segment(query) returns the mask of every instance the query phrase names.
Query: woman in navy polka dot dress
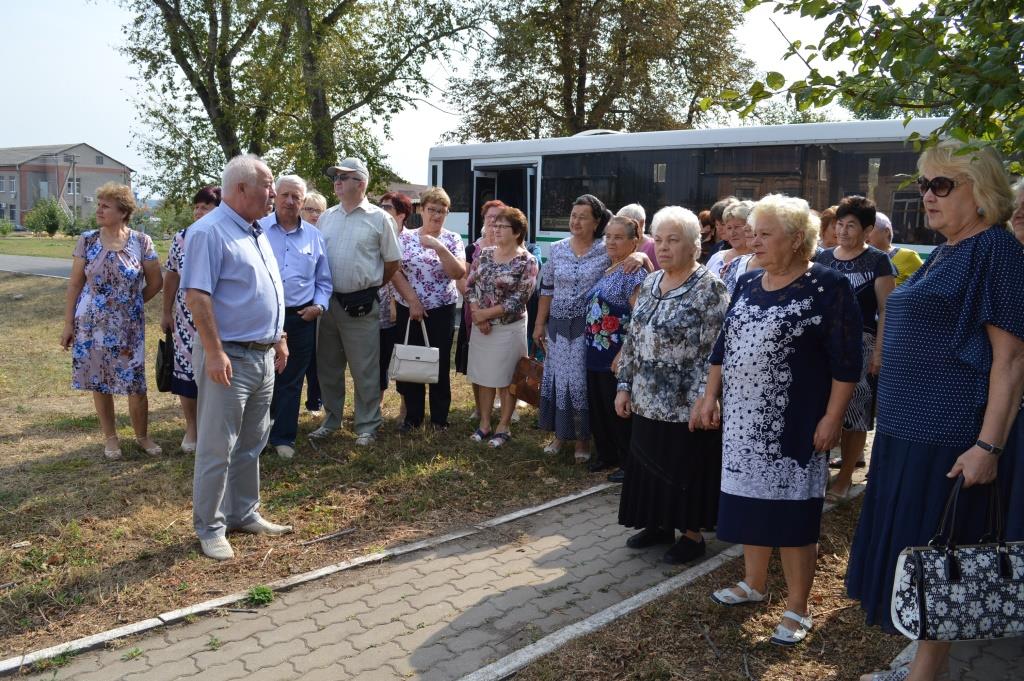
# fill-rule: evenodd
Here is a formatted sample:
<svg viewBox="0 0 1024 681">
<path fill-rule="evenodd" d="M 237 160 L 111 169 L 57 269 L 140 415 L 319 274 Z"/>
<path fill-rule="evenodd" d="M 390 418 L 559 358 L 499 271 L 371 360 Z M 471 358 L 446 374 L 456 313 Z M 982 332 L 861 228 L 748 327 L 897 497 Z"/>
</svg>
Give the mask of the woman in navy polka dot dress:
<svg viewBox="0 0 1024 681">
<path fill-rule="evenodd" d="M 1024 506 L 1021 471 L 1024 443 L 1007 442 L 1020 407 L 1024 373 L 1024 251 L 1004 225 L 1011 215 L 1011 191 L 999 157 L 990 147 L 957 156 L 963 144 L 949 139 L 926 151 L 919 160 L 920 184 L 929 227 L 947 238 L 924 265 L 888 298 L 878 390 L 877 425 L 868 484 L 850 558 L 847 585 L 850 596 L 861 601 L 869 622 L 893 632 L 890 611 L 891 587 L 898 553 L 905 547 L 925 545 L 936 530 L 954 479 L 962 474 L 966 480 L 958 514 L 963 521 L 957 533 L 972 542 L 985 533 L 988 496 L 983 484 L 996 480 L 1011 503 Z M 873 681 L 932 681 L 943 676 L 948 665 L 949 642 L 921 641 L 911 666 L 861 677 Z M 1011 540 L 1024 539 L 1020 522 L 1010 523 Z M 1006 445 L 1006 453 L 999 457 L 986 450 Z"/>
</svg>

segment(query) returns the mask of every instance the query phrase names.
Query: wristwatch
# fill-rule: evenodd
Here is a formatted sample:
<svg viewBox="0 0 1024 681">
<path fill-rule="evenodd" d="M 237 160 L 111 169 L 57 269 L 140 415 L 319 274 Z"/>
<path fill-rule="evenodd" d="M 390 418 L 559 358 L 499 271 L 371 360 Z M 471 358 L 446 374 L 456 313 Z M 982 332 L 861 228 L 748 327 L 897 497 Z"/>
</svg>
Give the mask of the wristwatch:
<svg viewBox="0 0 1024 681">
<path fill-rule="evenodd" d="M 1003 447 L 993 445 L 980 439 L 976 440 L 975 445 L 984 450 L 993 456 L 998 457 L 1003 453 Z"/>
<path fill-rule="evenodd" d="M 326 310 L 325 306 L 321 304 L 315 304 L 315 305 L 319 310 L 322 315 Z"/>
</svg>

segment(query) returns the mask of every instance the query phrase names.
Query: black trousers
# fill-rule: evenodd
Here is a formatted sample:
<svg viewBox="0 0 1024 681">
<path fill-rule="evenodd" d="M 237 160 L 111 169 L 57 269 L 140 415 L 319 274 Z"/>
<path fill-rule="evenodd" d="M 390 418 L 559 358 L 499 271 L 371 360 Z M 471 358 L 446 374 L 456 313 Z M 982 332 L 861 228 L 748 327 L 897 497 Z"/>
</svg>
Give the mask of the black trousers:
<svg viewBox="0 0 1024 681">
<path fill-rule="evenodd" d="M 451 304 L 429 310 L 424 320 L 431 346 L 439 349 L 439 368 L 438 383 L 429 385 L 430 421 L 435 425 L 447 427 L 451 400 L 450 374 L 451 352 L 454 332 L 455 304 Z M 396 382 L 396 389 L 406 399 L 406 423 L 418 427 L 423 423 L 425 412 L 425 385 L 417 383 Z M 395 343 L 404 343 L 406 327 L 409 317 L 409 309 L 398 303 L 395 331 Z M 420 324 L 414 321 L 410 327 L 409 344 L 422 345 L 424 342 Z"/>
<path fill-rule="evenodd" d="M 590 429 L 595 443 L 596 461 L 625 468 L 627 458 L 629 453 L 632 431 L 632 419 L 623 419 L 616 414 L 614 406 L 617 382 L 615 375 L 608 371 L 587 371 L 587 386 Z"/>
</svg>

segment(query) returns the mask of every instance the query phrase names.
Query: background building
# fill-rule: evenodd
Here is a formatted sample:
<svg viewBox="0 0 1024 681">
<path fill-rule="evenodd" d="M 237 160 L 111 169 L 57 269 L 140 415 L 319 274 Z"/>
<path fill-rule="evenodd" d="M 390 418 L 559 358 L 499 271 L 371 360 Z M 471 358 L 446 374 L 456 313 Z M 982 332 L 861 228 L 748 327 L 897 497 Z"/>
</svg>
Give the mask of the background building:
<svg viewBox="0 0 1024 681">
<path fill-rule="evenodd" d="M 22 216 L 34 207 L 38 201 L 51 197 L 55 199 L 67 215 L 89 219 L 95 212 L 94 197 L 96 188 L 109 181 L 130 185 L 132 169 L 86 143 L 0 148 L 0 217 L 21 225 Z"/>
</svg>

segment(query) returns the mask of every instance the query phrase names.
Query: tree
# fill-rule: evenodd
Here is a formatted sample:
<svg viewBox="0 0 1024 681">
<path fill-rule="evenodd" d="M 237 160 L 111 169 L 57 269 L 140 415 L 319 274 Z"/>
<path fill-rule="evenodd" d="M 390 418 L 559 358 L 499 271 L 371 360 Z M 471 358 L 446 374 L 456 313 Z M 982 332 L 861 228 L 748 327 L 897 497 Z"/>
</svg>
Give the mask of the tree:
<svg viewBox="0 0 1024 681">
<path fill-rule="evenodd" d="M 29 212 L 24 216 L 23 221 L 26 228 L 35 233 L 41 233 L 45 232 L 51 237 L 68 225 L 71 221 L 60 208 L 56 199 L 51 197 L 39 200 Z"/>
<path fill-rule="evenodd" d="M 472 68 L 472 76 L 454 82 L 446 98 L 463 113 L 464 122 L 449 138 L 459 141 L 517 139 L 570 135 L 586 130 L 604 128 L 637 131 L 695 127 L 713 118 L 715 114 L 699 105 L 702 98 L 744 81 L 752 65 L 741 56 L 730 34 L 740 19 L 738 0 L 526 0 L 501 0 L 493 10 L 494 38 L 482 46 Z"/>
<path fill-rule="evenodd" d="M 943 133 L 964 140 L 975 138 L 1009 153 L 1024 146 L 1024 0 L 945 0 L 928 0 L 908 11 L 893 4 L 895 0 L 884 0 L 884 4 L 866 0 L 745 0 L 748 9 L 763 3 L 774 5 L 775 11 L 830 21 L 820 41 L 811 44 L 792 39 L 786 58 L 798 58 L 806 64 L 807 76 L 791 83 L 775 71 L 752 83 L 745 92 L 727 91 L 721 94 L 736 109 L 748 114 L 758 102 L 783 90 L 792 96 L 800 110 L 827 105 L 838 99 L 860 115 L 886 113 L 913 117 L 948 112 L 948 121 L 926 142 L 931 144 Z M 852 70 L 836 67 L 843 59 L 853 63 Z M 837 73 L 830 75 L 823 64 L 830 62 Z"/>
<path fill-rule="evenodd" d="M 140 69 L 139 79 L 148 86 L 139 103 L 140 116 L 153 131 L 138 138 L 138 144 L 158 172 L 145 180 L 151 188 L 173 198 L 184 198 L 202 184 L 215 183 L 226 159 L 246 151 L 265 156 L 275 169 L 296 172 L 314 180 L 330 196 L 329 184 L 322 171 L 344 153 L 365 156 L 375 178 L 384 170 L 378 141 L 371 131 L 371 123 L 387 125 L 391 117 L 430 90 L 421 68 L 427 57 L 444 59 L 463 34 L 476 25 L 477 7 L 467 9 L 451 0 L 121 0 L 135 15 L 125 52 Z"/>
</svg>

